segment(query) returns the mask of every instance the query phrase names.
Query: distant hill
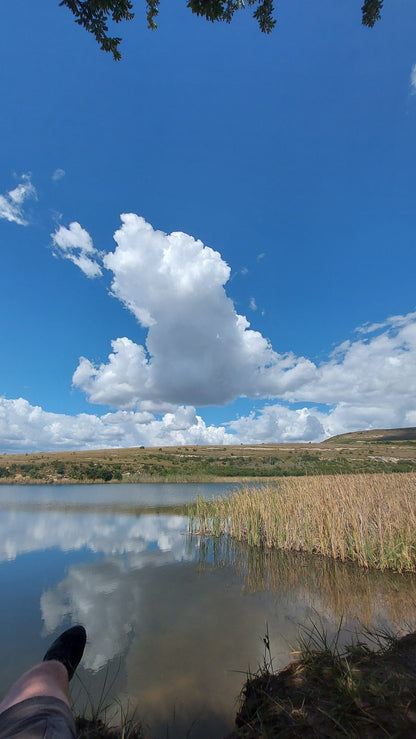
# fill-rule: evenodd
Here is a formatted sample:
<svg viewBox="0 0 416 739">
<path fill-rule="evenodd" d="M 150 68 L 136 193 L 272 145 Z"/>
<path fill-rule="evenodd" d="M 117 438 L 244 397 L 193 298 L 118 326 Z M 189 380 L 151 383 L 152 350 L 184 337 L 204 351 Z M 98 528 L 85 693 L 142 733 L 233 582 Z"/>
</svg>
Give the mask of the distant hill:
<svg viewBox="0 0 416 739">
<path fill-rule="evenodd" d="M 210 446 L 189 445 L 180 447 L 136 448 L 38 453 L 34 454 L 0 455 L 0 484 L 61 484 L 104 482 L 204 482 L 250 480 L 271 480 L 289 476 L 403 472 L 416 472 L 416 428 L 380 429 L 339 435 L 320 443 L 265 443 L 256 445 Z"/>
<path fill-rule="evenodd" d="M 321 444 L 340 443 L 366 442 L 412 441 L 416 439 L 416 427 L 407 427 L 409 428 L 387 429 L 377 429 L 353 432 L 337 435 L 326 440 Z"/>
</svg>

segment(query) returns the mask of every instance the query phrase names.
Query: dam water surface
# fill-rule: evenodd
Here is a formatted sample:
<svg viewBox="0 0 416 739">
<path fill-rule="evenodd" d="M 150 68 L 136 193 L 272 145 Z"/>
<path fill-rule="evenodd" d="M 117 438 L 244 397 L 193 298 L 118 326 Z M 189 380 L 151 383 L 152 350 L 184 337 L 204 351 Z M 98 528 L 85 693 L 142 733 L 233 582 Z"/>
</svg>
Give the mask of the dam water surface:
<svg viewBox="0 0 416 739">
<path fill-rule="evenodd" d="M 86 625 L 88 641 L 82 665 L 72 683 L 72 692 L 78 709 L 98 701 L 103 690 L 112 699 L 136 708 L 148 737 L 224 737 L 233 727 L 238 695 L 248 670 L 255 671 L 264 659 L 263 635 L 268 627 L 274 668 L 284 667 L 296 645 L 300 626 L 319 624 L 333 635 L 342 621 L 341 639 L 349 639 L 357 625 L 397 629 L 415 624 L 416 577 L 367 572 L 348 565 L 294 553 L 262 552 L 224 540 L 209 541 L 188 535 L 188 518 L 164 507 L 190 502 L 202 493 L 207 497 L 222 494 L 237 486 L 230 484 L 96 484 L 51 486 L 0 486 L 0 586 L 1 590 L 0 671 L 1 696 L 22 672 L 41 659 L 49 643 L 64 629 L 77 622 Z"/>
</svg>

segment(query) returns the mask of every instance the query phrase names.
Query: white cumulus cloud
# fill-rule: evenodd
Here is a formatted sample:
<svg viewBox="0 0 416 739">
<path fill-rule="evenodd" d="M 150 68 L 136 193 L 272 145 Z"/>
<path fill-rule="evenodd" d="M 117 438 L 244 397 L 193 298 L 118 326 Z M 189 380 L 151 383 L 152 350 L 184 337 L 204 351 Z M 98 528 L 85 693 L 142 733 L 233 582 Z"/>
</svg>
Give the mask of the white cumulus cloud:
<svg viewBox="0 0 416 739">
<path fill-rule="evenodd" d="M 107 361 L 96 366 L 89 358 L 81 357 L 73 376 L 73 385 L 85 392 L 92 403 L 109 405 L 133 416 L 147 411 L 153 420 L 146 427 L 146 444 L 157 438 L 157 443 L 189 443 L 189 435 L 200 438 L 202 443 L 229 443 L 243 441 L 317 441 L 330 435 L 360 428 L 416 425 L 416 312 L 392 317 L 356 328 L 356 337 L 339 344 L 325 361 L 318 364 L 290 352 L 278 353 L 261 333 L 252 329 L 246 317 L 238 314 L 226 291 L 231 271 L 220 254 L 187 234 L 179 232 L 168 234 L 155 230 L 142 218 L 134 214 L 121 215 L 122 225 L 115 235 L 115 251 L 103 255 L 96 252 L 87 233 L 77 224 L 77 242 L 85 255 L 93 255 L 111 275 L 111 293 L 123 303 L 147 332 L 145 344 L 138 344 L 126 336 L 115 338 Z M 224 405 L 239 397 L 268 400 L 264 410 L 228 422 L 228 435 L 223 428 L 206 427 L 193 406 Z M 61 230 L 61 249 L 72 248 L 74 233 Z M 101 437 L 103 419 L 118 418 L 117 414 L 108 414 L 99 420 Z M 123 417 L 123 438 L 127 438 L 125 423 L 127 417 Z M 164 414 L 162 420 L 152 413 Z"/>
<path fill-rule="evenodd" d="M 320 407 L 295 409 L 279 403 L 266 405 L 261 411 L 230 422 L 228 426 L 242 443 L 300 441 L 319 441 L 327 437 L 359 429 L 409 427 L 416 425 L 416 313 L 410 313 L 404 316 L 395 316 L 383 322 L 366 327 L 359 335 L 366 336 L 355 341 L 347 341 L 335 349 L 330 358 L 319 365 L 314 378 L 296 390 L 285 393 L 283 397 L 288 401 L 320 404 Z"/>
<path fill-rule="evenodd" d="M 407 413 L 416 407 L 416 313 L 410 313 L 405 316 L 396 316 L 372 327 L 374 331 L 383 329 L 369 338 L 368 335 L 355 341 L 346 341 L 333 352 L 329 360 L 320 364 L 313 378 L 299 389 L 286 392 L 284 397 L 291 400 L 364 407 L 394 409 L 397 418 L 405 420 Z"/>
<path fill-rule="evenodd" d="M 165 413 L 161 418 L 148 411 L 119 411 L 99 416 L 85 413 L 74 416 L 47 412 L 38 406 L 33 406 L 25 399 L 10 399 L 0 398 L 0 451 L 12 453 L 31 451 L 55 451 L 67 449 L 87 449 L 116 448 L 138 446 L 155 446 L 197 444 L 215 444 L 232 443 L 233 437 L 224 427 L 208 426 L 192 407 L 177 407 L 174 411 Z"/>
<path fill-rule="evenodd" d="M 23 214 L 23 207 L 24 201 L 30 198 L 36 198 L 36 190 L 31 181 L 30 173 L 21 175 L 21 182 L 13 189 L 4 195 L 0 195 L 0 218 L 22 225 L 27 225 L 28 223 Z"/>
<path fill-rule="evenodd" d="M 352 431 L 365 429 L 407 427 L 416 425 L 416 408 L 413 402 L 408 408 L 402 407 L 396 408 L 387 404 L 373 405 L 359 402 L 355 404 L 341 403 L 327 409 L 313 407 L 291 408 L 281 403 L 268 404 L 261 410 L 236 419 L 226 425 L 235 435 L 236 442 L 245 444 L 268 443 L 318 442 L 335 435 Z"/>
<path fill-rule="evenodd" d="M 91 237 L 87 231 L 77 222 L 71 222 L 68 229 L 61 225 L 51 236 L 55 255 L 58 255 L 71 261 L 82 270 L 87 277 L 92 278 L 96 277 L 102 274 L 101 268 L 97 261 L 99 253 L 95 248 Z"/>
<path fill-rule="evenodd" d="M 327 437 L 323 423 L 327 417 L 324 413 L 318 412 L 314 409 L 303 408 L 295 410 L 278 403 L 271 405 L 267 405 L 258 413 L 253 411 L 248 415 L 232 421 L 227 425 L 235 434 L 240 443 L 249 444 L 296 442 L 320 441 Z"/>
<path fill-rule="evenodd" d="M 407 427 L 416 425 L 416 314 L 411 313 L 406 316 L 397 316 L 373 326 L 373 335 L 360 333 L 356 341 L 346 341 L 335 350 L 327 361 L 314 368 L 309 380 L 300 382 L 295 392 L 292 388 L 282 392 L 277 402 L 270 401 L 259 411 L 231 420 L 225 425 L 208 425 L 190 404 L 178 406 L 166 404 L 162 415 L 157 415 L 158 403 L 144 400 L 138 410 L 120 410 L 100 416 L 87 414 L 71 416 L 46 412 L 22 399 L 12 400 L 0 399 L 0 451 L 9 452 L 141 446 L 158 446 L 196 444 L 226 444 L 276 442 L 319 441 L 330 436 L 359 429 Z M 111 375 L 118 377 L 119 385 L 114 381 L 112 399 L 115 405 L 119 396 L 124 400 L 124 388 L 120 369 L 117 364 L 122 356 L 131 355 L 125 367 L 125 383 L 129 388 L 131 379 L 126 370 L 130 369 L 133 377 L 143 370 L 143 350 L 128 339 L 118 340 L 112 360 L 100 370 L 95 370 L 94 392 L 106 394 L 111 386 Z M 86 379 L 90 378 L 92 365 L 86 360 Z M 81 374 L 82 363 L 77 371 Z"/>
<path fill-rule="evenodd" d="M 96 366 L 86 358 L 81 358 L 73 377 L 73 385 L 86 392 L 91 402 L 111 405 L 121 408 L 134 408 L 143 401 L 164 402 L 187 405 L 225 404 L 242 395 L 267 397 L 293 389 L 307 380 L 315 370 L 310 361 L 291 353 L 277 354 L 260 332 L 252 330 L 246 317 L 238 314 L 224 287 L 230 277 L 230 269 L 219 253 L 185 233 L 177 232 L 169 234 L 154 230 L 144 219 L 134 214 L 123 214 L 121 228 L 115 233 L 116 249 L 103 257 L 104 267 L 112 273 L 111 291 L 133 314 L 141 325 L 148 330 L 145 346 L 136 344 L 126 336 L 115 339 L 107 363 Z"/>
</svg>

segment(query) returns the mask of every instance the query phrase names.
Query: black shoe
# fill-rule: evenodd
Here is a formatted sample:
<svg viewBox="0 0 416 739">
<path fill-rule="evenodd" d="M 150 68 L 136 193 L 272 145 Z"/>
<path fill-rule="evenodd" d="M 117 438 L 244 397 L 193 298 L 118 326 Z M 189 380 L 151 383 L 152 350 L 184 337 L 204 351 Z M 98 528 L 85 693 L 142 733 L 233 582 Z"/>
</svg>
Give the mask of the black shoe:
<svg viewBox="0 0 416 739">
<path fill-rule="evenodd" d="M 76 669 L 83 655 L 86 641 L 86 632 L 84 626 L 78 625 L 63 632 L 51 645 L 44 656 L 43 661 L 56 660 L 60 662 L 66 667 L 68 674 L 68 679 L 71 680 Z"/>
</svg>

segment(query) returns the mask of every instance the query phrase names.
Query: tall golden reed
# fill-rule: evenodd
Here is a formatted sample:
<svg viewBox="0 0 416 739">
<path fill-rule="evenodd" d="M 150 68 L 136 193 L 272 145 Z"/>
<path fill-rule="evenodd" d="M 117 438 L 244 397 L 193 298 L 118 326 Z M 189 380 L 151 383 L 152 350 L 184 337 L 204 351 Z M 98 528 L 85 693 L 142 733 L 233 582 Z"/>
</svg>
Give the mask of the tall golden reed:
<svg viewBox="0 0 416 739">
<path fill-rule="evenodd" d="M 411 473 L 384 474 L 333 475 L 283 478 L 280 482 L 256 488 L 247 487 L 226 497 L 210 500 L 199 499 L 190 518 L 192 532 L 218 536 L 225 533 L 254 546 L 302 551 L 324 555 L 345 561 L 354 561 L 365 567 L 416 572 L 416 473 Z"/>
</svg>

